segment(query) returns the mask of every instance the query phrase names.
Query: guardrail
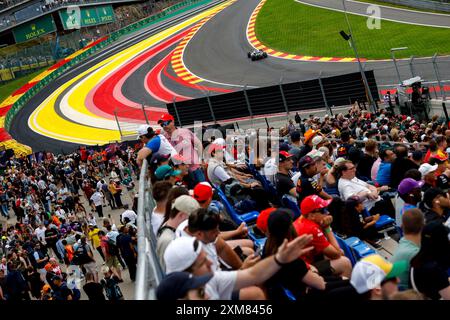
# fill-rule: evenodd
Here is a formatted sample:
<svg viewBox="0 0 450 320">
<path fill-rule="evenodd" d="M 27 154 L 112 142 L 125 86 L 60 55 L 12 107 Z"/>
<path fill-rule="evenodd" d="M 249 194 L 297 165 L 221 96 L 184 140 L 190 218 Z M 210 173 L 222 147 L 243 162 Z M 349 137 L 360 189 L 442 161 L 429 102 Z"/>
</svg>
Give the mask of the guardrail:
<svg viewBox="0 0 450 320">
<path fill-rule="evenodd" d="M 87 58 L 93 54 L 126 35 L 137 30 L 167 19 L 175 15 L 186 11 L 194 7 L 200 6 L 213 0 L 187 0 L 167 8 L 157 14 L 141 20 L 121 29 L 111 33 L 107 38 L 102 41 L 97 41 L 96 45 L 92 45 L 87 49 L 82 49 L 83 52 L 73 54 L 73 58 L 69 59 L 67 58 L 60 61 L 51 68 L 51 69 L 60 64 L 60 66 L 32 87 L 16 101 L 8 112 L 5 117 L 5 127 L 8 132 L 13 118 L 35 94 L 39 92 L 52 81 L 54 80 L 63 74 L 69 69 Z"/>
<path fill-rule="evenodd" d="M 152 189 L 148 174 L 148 165 L 147 160 L 144 160 L 140 173 L 139 184 L 138 213 L 137 223 L 138 233 L 138 258 L 136 279 L 135 286 L 135 300 L 156 300 L 155 291 L 161 280 L 163 275 L 156 253 L 156 238 L 152 231 L 151 222 L 151 215 L 155 206 L 154 200 L 152 196 Z"/>
</svg>

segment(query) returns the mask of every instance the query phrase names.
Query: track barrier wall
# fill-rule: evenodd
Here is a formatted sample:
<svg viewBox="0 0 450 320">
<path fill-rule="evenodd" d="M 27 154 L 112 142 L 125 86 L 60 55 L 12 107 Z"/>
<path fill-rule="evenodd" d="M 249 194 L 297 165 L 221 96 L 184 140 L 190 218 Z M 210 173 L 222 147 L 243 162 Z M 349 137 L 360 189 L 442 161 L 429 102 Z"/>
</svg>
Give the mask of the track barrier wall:
<svg viewBox="0 0 450 320">
<path fill-rule="evenodd" d="M 170 114 L 174 115 L 177 126 L 192 126 L 195 121 L 213 122 L 242 118 L 251 118 L 263 115 L 294 112 L 315 109 L 328 110 L 332 115 L 332 111 L 335 106 L 351 105 L 356 102 L 367 102 L 366 92 L 360 72 L 293 83 L 282 84 L 266 87 L 250 89 L 245 88 L 241 91 L 199 98 L 167 104 L 167 108 Z M 378 90 L 373 71 L 365 71 L 372 95 L 375 101 L 379 100 Z"/>
</svg>

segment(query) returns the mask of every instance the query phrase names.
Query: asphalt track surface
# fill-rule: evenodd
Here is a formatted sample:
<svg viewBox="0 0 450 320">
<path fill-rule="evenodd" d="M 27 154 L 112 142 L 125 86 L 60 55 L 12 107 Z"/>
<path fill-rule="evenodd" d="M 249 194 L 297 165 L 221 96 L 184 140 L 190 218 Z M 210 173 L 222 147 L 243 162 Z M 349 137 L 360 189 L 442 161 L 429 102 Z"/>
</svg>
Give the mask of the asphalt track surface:
<svg viewBox="0 0 450 320">
<path fill-rule="evenodd" d="M 185 65 L 191 72 L 198 76 L 209 80 L 223 83 L 256 86 L 260 86 L 277 83 L 281 78 L 285 82 L 296 81 L 317 78 L 321 70 L 324 77 L 328 76 L 359 71 L 357 63 L 347 62 L 333 62 L 293 61 L 272 57 L 252 63 L 247 59 L 246 54 L 252 48 L 247 40 L 246 27 L 250 16 L 260 0 L 248 0 L 238 2 L 222 11 L 213 19 L 206 23 L 189 43 L 184 58 Z M 378 84 L 393 84 L 397 82 L 396 74 L 391 61 L 376 61 L 363 63 L 365 70 L 375 70 L 375 74 Z M 421 64 L 415 66 L 415 72 L 420 75 L 426 80 L 435 78 L 431 64 L 424 64 L 431 59 L 420 59 Z M 450 79 L 450 58 L 439 58 L 440 76 L 444 79 Z M 404 60 L 398 62 L 402 78 L 410 78 L 409 69 L 403 67 L 409 63 Z M 421 21 L 415 12 L 397 11 L 404 15 L 411 13 L 410 21 Z M 321 1 L 317 0 L 306 0 L 305 2 L 315 3 L 320 2 L 324 4 L 337 2 L 328 0 Z M 354 9 L 353 3 L 349 2 L 346 7 L 349 12 Z"/>
<path fill-rule="evenodd" d="M 98 64 L 103 62 L 119 53 L 123 50 L 137 44 L 155 34 L 165 25 L 170 24 L 179 17 L 175 17 L 158 24 L 153 25 L 146 29 L 141 30 L 98 53 L 85 62 L 71 69 L 65 74 L 57 79 L 32 98 L 17 115 L 12 122 L 10 133 L 14 138 L 20 142 L 28 145 L 35 150 L 47 150 L 58 153 L 62 152 L 64 153 L 71 152 L 84 143 L 71 143 L 39 134 L 32 130 L 27 124 L 31 114 L 35 111 L 36 107 L 40 105 L 60 88 L 76 77 L 81 75 Z M 124 95 L 135 97 L 136 104 L 143 101 L 140 95 L 144 93 L 142 89 L 137 90 L 142 83 L 142 77 L 139 77 L 139 69 L 131 84 L 128 80 L 123 87 L 128 89 L 124 91 Z M 150 96 L 144 95 L 147 103 L 156 102 Z M 157 59 L 150 61 L 147 67 L 156 63 Z M 61 116 L 61 112 L 55 107 L 55 113 Z M 195 9 L 187 11 L 186 15 L 193 13 Z M 158 101 L 159 105 L 163 102 Z M 183 89 L 183 86 L 178 86 Z M 77 121 L 73 118 L 72 121 Z"/>
<path fill-rule="evenodd" d="M 357 63 L 291 61 L 272 57 L 252 63 L 245 54 L 253 47 L 247 42 L 246 30 L 249 18 L 260 0 L 225 1 L 219 6 L 197 14 L 198 8 L 185 14 L 190 16 L 182 19 L 176 17 L 150 27 L 140 31 L 97 54 L 84 63 L 72 69 L 48 86 L 31 100 L 14 119 L 11 128 L 11 135 L 20 142 L 29 145 L 35 150 L 47 150 L 55 152 L 70 152 L 80 144 L 99 144 L 120 139 L 114 117 L 114 111 L 117 107 L 120 120 L 127 123 L 144 123 L 144 117 L 140 107 L 143 103 L 148 109 L 147 116 L 153 124 L 163 110 L 165 102 L 170 102 L 175 97 L 180 100 L 204 96 L 206 91 L 221 92 L 240 89 L 243 85 L 254 86 L 272 85 L 280 81 L 289 82 L 316 78 L 322 70 L 322 76 L 328 76 L 358 71 Z M 184 67 L 199 79 L 199 85 L 180 80 L 173 61 L 174 50 L 193 27 L 201 19 L 206 20 L 185 47 L 183 57 Z M 365 62 L 365 69 L 374 69 L 378 84 L 392 84 L 396 82 L 396 75 L 391 61 Z M 425 79 L 434 79 L 434 74 L 430 64 L 415 65 L 415 71 Z M 407 11 L 395 10 L 404 19 L 419 22 L 422 15 L 425 23 L 430 16 Z M 450 59 L 441 57 L 439 66 L 442 79 L 450 79 Z M 347 2 L 348 11 L 364 10 L 359 3 Z M 409 78 L 407 68 L 401 68 L 407 61 L 399 61 L 402 78 Z M 311 3 L 331 6 L 335 1 L 306 0 Z M 388 9 L 386 14 L 396 15 L 394 11 Z M 33 129 L 26 125 L 29 121 Z"/>
</svg>

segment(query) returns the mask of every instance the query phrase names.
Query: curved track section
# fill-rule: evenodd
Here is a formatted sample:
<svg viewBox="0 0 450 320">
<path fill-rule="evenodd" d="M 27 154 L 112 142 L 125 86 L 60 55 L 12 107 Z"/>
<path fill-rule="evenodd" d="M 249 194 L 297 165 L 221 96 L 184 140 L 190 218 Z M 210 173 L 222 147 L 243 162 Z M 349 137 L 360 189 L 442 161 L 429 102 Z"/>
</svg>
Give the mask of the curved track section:
<svg viewBox="0 0 450 320">
<path fill-rule="evenodd" d="M 218 93 L 230 92 L 246 85 L 251 86 L 271 85 L 280 81 L 289 82 L 315 78 L 322 72 L 322 76 L 327 76 L 358 71 L 357 64 L 351 63 L 285 60 L 274 57 L 254 62 L 247 59 L 247 52 L 252 48 L 247 38 L 247 28 L 252 13 L 261 0 L 231 0 L 192 11 L 187 17 L 177 17 L 134 35 L 101 53 L 94 56 L 87 62 L 69 71 L 32 99 L 13 121 L 11 133 L 17 140 L 37 150 L 70 151 L 80 144 L 92 145 L 109 143 L 120 139 L 115 115 L 130 135 L 147 118 L 153 125 L 165 109 L 164 103 L 204 96 L 207 92 Z M 365 62 L 366 69 L 375 69 L 378 83 L 395 83 L 392 74 L 376 70 L 392 69 L 392 62 Z M 450 79 L 450 59 L 442 70 L 448 74 L 440 74 L 445 79 Z M 425 67 L 421 76 L 426 79 L 433 71 Z M 145 105 L 146 115 L 141 111 Z"/>
<path fill-rule="evenodd" d="M 155 124 L 161 113 L 165 111 L 164 104 L 174 99 L 181 100 L 204 95 L 203 85 L 191 87 L 189 83 L 183 83 L 183 79 L 178 79 L 175 71 L 170 69 L 170 64 L 175 48 L 199 21 L 205 22 L 235 1 L 227 1 L 203 11 L 178 23 L 168 27 L 161 26 L 161 31 L 148 33 L 122 44 L 118 44 L 115 49 L 93 58 L 92 62 L 70 71 L 33 99 L 19 114 L 14 120 L 11 132 L 20 141 L 38 150 L 66 151 L 72 149 L 78 144 L 96 145 L 120 140 L 120 135 L 115 118 L 115 112 L 122 125 L 129 127 L 131 131 L 123 133 L 133 134 L 136 127 L 147 120 Z M 227 89 L 211 85 L 210 89 L 222 91 Z M 146 116 L 142 111 L 142 104 L 145 104 Z M 28 123 L 29 129 L 24 127 L 24 123 Z M 32 111 L 32 105 L 38 106 Z"/>
<path fill-rule="evenodd" d="M 239 2 L 222 11 L 213 19 L 209 21 L 198 31 L 196 35 L 188 44 L 183 56 L 184 65 L 197 77 L 220 83 L 239 85 L 259 86 L 277 83 L 282 79 L 286 82 L 317 78 L 321 70 L 323 76 L 328 76 L 359 71 L 357 63 L 351 62 L 336 62 L 300 61 L 270 57 L 260 61 L 252 62 L 246 57 L 247 52 L 253 48 L 248 41 L 246 32 L 248 23 L 253 12 L 261 0 L 248 0 Z M 392 71 L 393 65 L 391 61 L 369 61 L 364 63 L 364 67 L 369 70 L 374 69 L 378 84 L 393 84 L 397 82 L 395 75 Z M 450 57 L 440 59 L 441 78 L 450 80 Z M 416 72 L 426 79 L 434 79 L 434 72 L 430 64 L 416 67 Z M 422 58 L 420 62 L 431 62 L 430 58 Z M 407 61 L 400 61 L 398 66 L 407 65 Z"/>
</svg>

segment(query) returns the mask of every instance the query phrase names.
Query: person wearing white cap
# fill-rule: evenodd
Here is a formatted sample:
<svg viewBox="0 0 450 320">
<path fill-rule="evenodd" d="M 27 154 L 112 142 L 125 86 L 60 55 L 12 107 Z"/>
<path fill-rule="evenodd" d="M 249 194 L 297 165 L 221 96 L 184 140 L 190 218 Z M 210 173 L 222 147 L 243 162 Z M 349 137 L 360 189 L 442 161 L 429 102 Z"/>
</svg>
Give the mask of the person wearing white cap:
<svg viewBox="0 0 450 320">
<path fill-rule="evenodd" d="M 182 195 L 175 199 L 175 200 L 172 204 L 168 220 L 161 226 L 157 232 L 157 237 L 156 252 L 159 259 L 161 265 L 164 270 L 165 266 L 164 259 L 164 254 L 170 242 L 176 238 L 176 232 L 181 224 L 185 221 L 184 227 L 179 228 L 183 230 L 187 224 L 187 220 L 192 213 L 196 210 L 200 208 L 199 204 L 193 197 L 186 195 Z"/>
<path fill-rule="evenodd" d="M 438 164 L 432 165 L 428 163 L 423 163 L 419 168 L 419 170 L 422 176 L 422 180 L 424 181 L 424 186 L 423 184 L 422 190 L 425 191 L 432 187 L 436 184 L 437 178 L 435 174 L 436 171 L 438 167 Z"/>
<path fill-rule="evenodd" d="M 385 260 L 384 258 L 377 254 L 373 254 L 363 258 L 355 264 L 352 273 L 350 283 L 361 297 L 368 300 L 387 300 L 394 294 L 398 292 L 399 275 L 409 268 L 407 261 L 399 261 L 393 264 Z"/>
<path fill-rule="evenodd" d="M 137 130 L 137 139 L 142 141 L 144 144 L 148 143 L 150 139 L 148 129 L 152 127 L 151 126 L 146 124 L 142 124 L 144 125 L 140 125 Z"/>
<path fill-rule="evenodd" d="M 317 149 L 320 148 L 325 141 L 324 137 L 320 135 L 317 135 L 312 139 L 313 149 Z"/>
<path fill-rule="evenodd" d="M 260 261 L 258 256 L 250 258 L 259 261 L 252 266 L 246 269 L 235 271 L 213 271 L 211 268 L 211 262 L 208 258 L 201 242 L 194 238 L 183 237 L 173 240 L 166 249 L 164 256 L 167 274 L 175 272 L 186 271 L 196 276 L 201 276 L 214 272 L 213 278 L 206 285 L 206 291 L 211 300 L 231 300 L 233 293 L 239 292 L 239 299 L 242 300 L 256 298 L 265 298 L 260 288 L 254 287 L 256 285 L 262 284 L 276 273 L 285 265 L 297 259 L 311 250 L 313 247 L 307 247 L 313 237 L 309 235 L 302 235 L 289 242 L 285 240 L 276 253 Z"/>
<path fill-rule="evenodd" d="M 151 126 L 142 125 L 138 129 L 138 133 L 139 137 L 144 144 L 144 145 L 138 153 L 137 159 L 137 163 L 141 166 L 144 159 L 151 155 L 155 155 L 157 154 L 174 156 L 177 152 L 171 144 L 164 135 L 156 133 Z"/>
</svg>

